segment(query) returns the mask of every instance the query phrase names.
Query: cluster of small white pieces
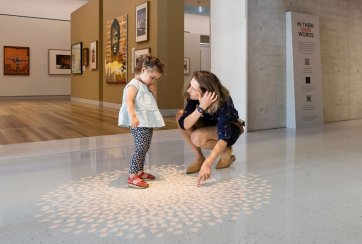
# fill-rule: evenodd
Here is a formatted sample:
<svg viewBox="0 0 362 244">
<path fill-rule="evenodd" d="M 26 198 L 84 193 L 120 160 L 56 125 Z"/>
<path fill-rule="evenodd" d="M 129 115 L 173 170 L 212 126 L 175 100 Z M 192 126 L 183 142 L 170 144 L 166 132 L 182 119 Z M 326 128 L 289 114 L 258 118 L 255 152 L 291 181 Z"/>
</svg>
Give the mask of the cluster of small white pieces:
<svg viewBox="0 0 362 244">
<path fill-rule="evenodd" d="M 271 187 L 266 181 L 259 178 L 254 174 L 249 173 L 236 178 L 217 181 L 212 179 L 200 188 L 196 187 L 195 177 L 186 176 L 180 166 L 170 165 L 153 167 L 150 172 L 156 172 L 158 177 L 156 181 L 150 182 L 149 189 L 131 189 L 126 186 L 116 187 L 112 186 L 112 182 L 119 181 L 121 175 L 128 175 L 123 171 L 105 172 L 97 176 L 82 178 L 77 181 L 73 181 L 43 196 L 41 203 L 37 204 L 42 212 L 36 217 L 53 229 L 59 229 L 64 232 L 77 234 L 85 232 L 98 234 L 102 238 L 110 235 L 119 236 L 130 239 L 135 238 L 146 238 L 149 234 L 160 238 L 167 234 L 182 234 L 186 232 L 198 232 L 204 225 L 213 226 L 220 224 L 227 219 L 237 221 L 241 212 L 245 214 L 251 214 L 253 210 L 258 209 L 264 204 L 268 204 L 271 196 Z"/>
</svg>

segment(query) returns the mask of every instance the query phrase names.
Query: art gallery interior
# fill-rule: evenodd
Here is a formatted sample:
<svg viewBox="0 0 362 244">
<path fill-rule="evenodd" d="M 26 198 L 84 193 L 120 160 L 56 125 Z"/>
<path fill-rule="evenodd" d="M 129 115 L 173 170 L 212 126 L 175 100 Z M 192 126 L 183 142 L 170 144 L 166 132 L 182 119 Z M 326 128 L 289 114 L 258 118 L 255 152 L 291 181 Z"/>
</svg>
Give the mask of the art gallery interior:
<svg viewBox="0 0 362 244">
<path fill-rule="evenodd" d="M 336 1 L 314 0 L 134 0 L 0 0 L 0 243 L 272 243 L 362 243 L 362 180 L 361 176 L 362 92 L 362 2 L 353 0 Z M 245 131 L 232 147 L 236 160 L 227 168 L 217 170 L 213 164 L 210 178 L 198 188 L 196 181 L 198 174 L 186 174 L 185 170 L 194 160 L 194 154 L 181 136 L 174 116 L 184 105 L 182 90 L 196 70 L 207 70 L 216 74 L 228 89 L 241 118 L 246 121 Z M 135 57 L 144 52 L 159 57 L 166 67 L 165 75 L 157 82 L 157 102 L 166 123 L 166 127 L 155 129 L 144 167 L 158 178 L 146 189 L 130 189 L 127 185 L 129 163 L 134 149 L 133 139 L 128 128 L 118 128 L 117 121 L 124 86 L 133 76 Z M 211 152 L 203 149 L 206 156 Z"/>
</svg>

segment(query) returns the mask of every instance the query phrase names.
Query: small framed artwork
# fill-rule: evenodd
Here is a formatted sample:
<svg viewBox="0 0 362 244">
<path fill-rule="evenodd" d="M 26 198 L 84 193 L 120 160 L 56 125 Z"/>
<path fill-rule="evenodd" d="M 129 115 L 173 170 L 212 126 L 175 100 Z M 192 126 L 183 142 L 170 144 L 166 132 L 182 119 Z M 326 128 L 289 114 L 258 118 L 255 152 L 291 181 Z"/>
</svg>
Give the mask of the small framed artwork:
<svg viewBox="0 0 362 244">
<path fill-rule="evenodd" d="M 88 66 L 89 64 L 89 49 L 87 48 L 83 48 L 83 51 L 82 58 L 83 56 L 82 60 L 83 66 Z"/>
<path fill-rule="evenodd" d="M 30 48 L 28 47 L 6 46 L 4 46 L 4 75 L 30 75 Z"/>
<path fill-rule="evenodd" d="M 137 6 L 136 7 L 136 42 L 148 41 L 148 1 L 146 2 L 141 4 Z"/>
<path fill-rule="evenodd" d="M 142 49 L 139 49 L 134 51 L 134 56 L 133 69 L 132 68 L 133 72 L 135 67 L 136 67 L 138 59 L 141 55 L 149 55 L 150 53 L 150 48 L 146 48 Z"/>
<path fill-rule="evenodd" d="M 74 74 L 82 74 L 82 42 L 80 42 L 78 43 L 72 44 L 71 49 L 71 73 Z"/>
<path fill-rule="evenodd" d="M 184 57 L 184 74 L 190 74 L 190 58 L 186 57 Z"/>
<path fill-rule="evenodd" d="M 48 73 L 51 75 L 66 75 L 70 74 L 71 70 L 70 50 L 65 50 L 49 49 L 48 54 Z"/>
<path fill-rule="evenodd" d="M 90 43 L 90 69 L 93 70 L 97 69 L 97 48 L 98 42 L 96 41 L 94 41 Z"/>
</svg>

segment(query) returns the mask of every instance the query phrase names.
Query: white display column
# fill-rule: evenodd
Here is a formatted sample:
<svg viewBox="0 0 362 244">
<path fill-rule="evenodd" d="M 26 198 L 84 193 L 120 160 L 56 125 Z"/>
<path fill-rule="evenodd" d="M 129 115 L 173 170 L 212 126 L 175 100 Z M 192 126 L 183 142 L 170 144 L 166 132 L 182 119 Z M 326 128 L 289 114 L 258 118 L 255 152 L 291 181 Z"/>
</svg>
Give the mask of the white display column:
<svg viewBox="0 0 362 244">
<path fill-rule="evenodd" d="M 299 128 L 321 126 L 323 125 L 323 103 L 322 92 L 321 69 L 320 44 L 319 16 L 305 14 L 294 12 L 286 12 L 286 19 L 286 93 L 286 120 L 287 128 Z"/>
<path fill-rule="evenodd" d="M 239 113 L 240 118 L 247 121 L 247 37 L 247 31 L 246 0 L 230 0 L 226 1 L 214 0 L 210 0 L 210 24 L 211 28 L 210 33 L 211 63 L 211 71 L 217 75 L 221 81 L 229 90 L 233 99 L 235 106 Z"/>
</svg>

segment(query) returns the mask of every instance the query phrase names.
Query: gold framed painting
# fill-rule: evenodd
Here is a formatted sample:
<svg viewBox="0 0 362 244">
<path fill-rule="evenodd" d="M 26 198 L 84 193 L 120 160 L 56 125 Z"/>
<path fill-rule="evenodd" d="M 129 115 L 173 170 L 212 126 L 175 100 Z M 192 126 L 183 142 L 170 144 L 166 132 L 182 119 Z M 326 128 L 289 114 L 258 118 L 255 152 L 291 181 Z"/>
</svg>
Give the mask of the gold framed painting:
<svg viewBox="0 0 362 244">
<path fill-rule="evenodd" d="M 97 50 L 98 42 L 96 41 L 94 41 L 90 43 L 90 69 L 93 70 L 97 69 L 97 67 L 98 61 L 97 63 L 98 55 Z"/>
<path fill-rule="evenodd" d="M 71 46 L 71 61 L 72 59 L 71 66 L 71 73 L 74 74 L 82 74 L 82 42 L 78 42 L 80 43 L 76 43 Z"/>
<path fill-rule="evenodd" d="M 82 58 L 83 56 L 82 60 L 83 66 L 88 66 L 89 64 L 89 49 L 87 48 L 83 48 L 83 51 Z"/>
<path fill-rule="evenodd" d="M 106 22 L 106 38 L 105 42 L 106 52 L 105 63 L 106 83 L 120 83 L 125 84 L 127 80 L 127 59 L 128 55 L 127 50 L 127 15 L 123 15 Z"/>
</svg>

